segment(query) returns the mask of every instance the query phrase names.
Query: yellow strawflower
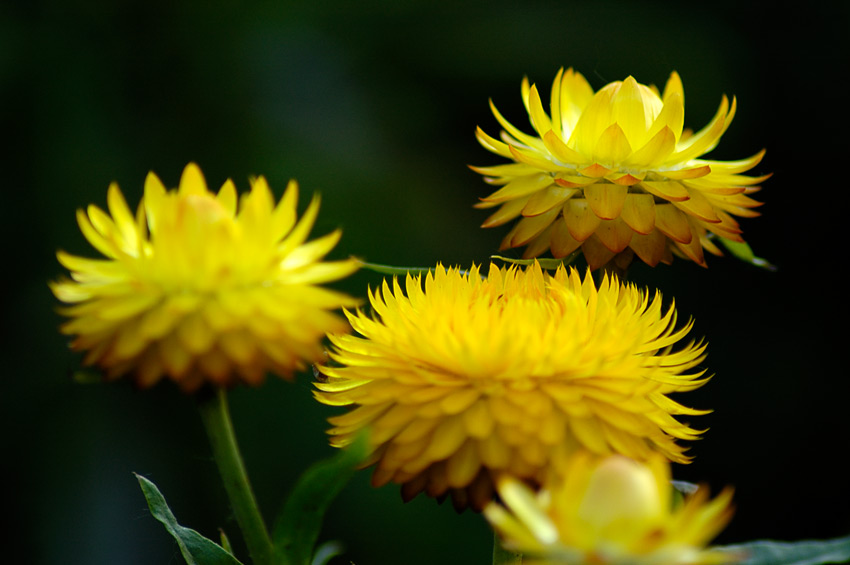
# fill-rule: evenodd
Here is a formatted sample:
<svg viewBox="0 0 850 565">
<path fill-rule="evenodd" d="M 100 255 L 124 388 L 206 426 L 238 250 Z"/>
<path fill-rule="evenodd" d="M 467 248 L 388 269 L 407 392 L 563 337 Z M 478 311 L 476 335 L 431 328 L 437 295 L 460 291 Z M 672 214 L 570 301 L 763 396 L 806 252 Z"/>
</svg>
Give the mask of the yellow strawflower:
<svg viewBox="0 0 850 565">
<path fill-rule="evenodd" d="M 706 545 L 723 529 L 732 517 L 732 490 L 727 488 L 716 499 L 710 500 L 707 487 L 702 486 L 681 501 L 674 501 L 668 462 L 659 457 L 651 457 L 645 465 L 619 455 L 600 458 L 581 452 L 575 457 L 566 473 L 547 488 L 536 493 L 525 485 L 508 477 L 499 481 L 498 490 L 503 506 L 495 502 L 485 507 L 484 514 L 501 538 L 505 547 L 523 554 L 523 563 L 585 565 L 694 565 L 728 563 L 741 558 L 737 554 L 706 549 Z"/>
<path fill-rule="evenodd" d="M 348 445 L 362 428 L 371 428 L 373 484 L 400 483 L 405 500 L 423 491 L 435 498 L 451 495 L 456 506 L 480 509 L 491 499 L 495 477 L 505 473 L 538 484 L 551 472 L 558 472 L 580 446 L 600 454 L 620 453 L 643 459 L 656 450 L 677 463 L 689 460 L 675 439 L 692 440 L 700 433 L 672 416 L 705 414 L 669 399 L 667 394 L 695 389 L 707 381 L 701 368 L 691 372 L 704 358 L 705 345 L 692 342 L 672 350 L 691 328 L 690 323 L 677 330 L 675 309 L 662 310 L 661 297 L 605 276 L 598 290 L 589 274 L 582 278 L 576 270 L 560 268 L 550 276 L 536 262 L 525 270 L 491 265 L 486 278 L 474 266 L 468 273 L 439 266 L 425 277 L 407 275 L 403 289 L 396 279 L 369 294 L 373 312 L 347 313 L 356 335 L 332 335 L 331 361 L 320 369 L 325 378 L 316 384 L 316 397 L 324 404 L 355 407 L 347 413 L 330 418 L 332 446 Z"/>
<path fill-rule="evenodd" d="M 482 225 L 491 228 L 521 217 L 502 242 L 502 249 L 526 246 L 524 257 L 536 257 L 548 250 L 558 259 L 580 249 L 593 270 L 613 260 L 623 269 L 636 255 L 647 264 L 670 263 L 674 254 L 705 266 L 703 249 L 720 256 L 721 252 L 708 234 L 742 243 L 741 230 L 733 216 L 754 217 L 759 203 L 748 197 L 767 176 L 750 177 L 742 174 L 759 164 L 765 151 L 737 162 L 700 159 L 716 146 L 735 114 L 736 102 L 724 97 L 712 121 L 696 134 L 684 129 L 684 93 L 678 73 L 672 73 L 661 96 L 654 86 L 639 84 L 633 77 L 610 83 L 595 94 L 581 73 L 560 69 L 551 90 L 550 115 L 544 111 L 538 88 L 523 79 L 522 98 L 537 136 L 525 134 L 508 122 L 491 103 L 492 112 L 503 128 L 500 141 L 477 129 L 477 139 L 486 149 L 515 162 L 510 164 L 471 168 L 485 176 L 487 182 L 501 187 L 476 205 L 481 208 L 500 207 Z"/>
<path fill-rule="evenodd" d="M 71 273 L 71 278 L 50 285 L 59 300 L 71 304 L 60 311 L 71 319 L 62 326 L 63 333 L 73 336 L 72 349 L 87 352 L 83 363 L 100 367 L 109 379 L 131 373 L 140 386 L 147 387 L 168 376 L 189 392 L 208 382 L 221 387 L 240 382 L 259 385 L 268 370 L 287 377 L 322 357 L 321 341 L 326 331 L 344 332 L 348 324 L 330 310 L 357 304 L 351 297 L 316 285 L 347 276 L 357 268 L 355 261 L 319 262 L 341 238 L 339 230 L 305 244 L 319 210 L 319 198 L 314 197 L 300 221 L 296 221 L 298 186 L 292 181 L 277 205 L 264 177 L 251 180 L 251 191 L 238 199 L 233 181 L 227 180 L 216 195 L 209 191 L 199 168 L 191 163 L 184 169 L 178 189 L 168 191 L 153 173 L 147 176 L 142 200 L 134 217 L 116 183 L 108 187 L 108 214 L 94 205 L 76 215 L 85 238 L 105 257 L 93 260 L 58 251 L 58 259 Z"/>
</svg>

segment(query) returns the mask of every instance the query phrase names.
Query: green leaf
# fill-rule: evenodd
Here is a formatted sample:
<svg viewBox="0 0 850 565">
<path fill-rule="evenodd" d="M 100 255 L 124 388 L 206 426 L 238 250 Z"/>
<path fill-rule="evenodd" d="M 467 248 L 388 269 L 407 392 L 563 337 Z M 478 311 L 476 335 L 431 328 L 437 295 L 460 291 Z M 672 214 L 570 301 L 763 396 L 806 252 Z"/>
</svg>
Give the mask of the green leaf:
<svg viewBox="0 0 850 565">
<path fill-rule="evenodd" d="M 276 553 L 282 556 L 289 565 L 310 565 L 325 513 L 333 500 L 354 474 L 357 465 L 364 459 L 368 452 L 368 442 L 365 434 L 361 434 L 352 444 L 332 457 L 314 464 L 302 474 L 276 520 L 272 538 Z"/>
<path fill-rule="evenodd" d="M 182 554 L 188 565 L 243 565 L 235 557 L 223 548 L 200 534 L 196 531 L 179 525 L 161 493 L 153 483 L 140 475 L 134 474 L 138 480 L 152 515 L 165 526 L 166 530 L 175 538 Z"/>
<path fill-rule="evenodd" d="M 433 267 L 429 268 L 425 267 L 402 267 L 372 263 L 360 261 L 360 266 L 365 269 L 380 273 L 389 275 L 426 274 L 434 269 Z"/>
<path fill-rule="evenodd" d="M 518 265 L 531 265 L 535 262 L 538 262 L 543 269 L 550 270 L 555 270 L 563 265 L 563 266 L 570 265 L 580 253 L 580 250 L 579 250 L 566 257 L 561 259 L 549 258 L 519 259 L 514 259 L 497 255 L 490 256 L 491 258 Z"/>
<path fill-rule="evenodd" d="M 722 237 L 716 237 L 715 240 L 720 242 L 732 255 L 743 261 L 767 270 L 775 271 L 776 267 L 763 258 L 756 257 L 749 245 L 745 242 L 735 242 Z"/>
<path fill-rule="evenodd" d="M 736 565 L 815 565 L 844 563 L 850 561 L 850 536 L 828 540 L 812 540 L 793 542 L 781 542 L 765 540 L 755 541 L 743 544 L 716 547 L 715 550 L 737 554 L 743 554 L 744 558 Z"/>
</svg>

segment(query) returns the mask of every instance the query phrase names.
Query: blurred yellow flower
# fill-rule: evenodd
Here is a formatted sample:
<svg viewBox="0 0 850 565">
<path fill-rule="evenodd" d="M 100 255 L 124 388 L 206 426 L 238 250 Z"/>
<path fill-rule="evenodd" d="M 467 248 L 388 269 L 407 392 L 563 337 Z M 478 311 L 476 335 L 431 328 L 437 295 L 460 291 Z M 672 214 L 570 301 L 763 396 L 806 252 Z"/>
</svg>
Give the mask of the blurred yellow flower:
<svg viewBox="0 0 850 565">
<path fill-rule="evenodd" d="M 71 271 L 71 278 L 50 284 L 55 296 L 70 305 L 60 311 L 71 320 L 62 325 L 62 333 L 74 336 L 71 348 L 87 352 L 84 363 L 101 367 L 109 379 L 132 373 L 140 386 L 148 387 L 167 375 L 186 391 L 193 391 L 206 382 L 225 387 L 240 381 L 252 385 L 261 384 L 267 370 L 287 377 L 322 357 L 321 341 L 326 331 L 344 332 L 348 325 L 329 310 L 358 303 L 346 295 L 316 285 L 347 276 L 357 268 L 356 261 L 319 262 L 340 240 L 339 230 L 305 244 L 318 212 L 319 198 L 314 197 L 300 221 L 296 222 L 298 186 L 291 181 L 278 205 L 263 176 L 252 181 L 251 191 L 238 200 L 234 184 L 228 179 L 216 195 L 210 192 L 199 168 L 194 163 L 185 167 L 178 189 L 169 192 L 152 172 L 146 179 L 143 198 L 134 217 L 115 182 L 108 189 L 108 214 L 93 204 L 76 216 L 85 238 L 106 258 L 90 260 L 60 251 L 57 259 Z"/>
<path fill-rule="evenodd" d="M 379 486 L 391 481 L 401 484 L 405 500 L 423 491 L 435 498 L 451 495 L 456 506 L 481 509 L 491 499 L 495 477 L 503 473 L 541 484 L 549 471 L 558 472 L 581 445 L 599 454 L 621 453 L 643 459 L 656 450 L 677 463 L 689 460 L 675 440 L 694 440 L 700 433 L 672 416 L 707 413 L 684 407 L 666 395 L 695 389 L 707 381 L 703 370 L 687 373 L 704 359 L 705 345 L 692 342 L 673 351 L 673 347 L 692 329 L 690 323 L 677 330 L 674 308 L 662 312 L 661 297 L 605 276 L 598 290 L 589 274 L 582 278 L 576 270 L 560 268 L 553 275 L 545 274 L 536 262 L 525 270 L 490 265 L 489 274 L 483 278 L 475 266 L 468 273 L 439 266 L 425 277 L 407 275 L 404 292 L 396 279 L 369 294 L 374 315 L 360 311 L 347 314 L 357 335 L 332 335 L 331 362 L 320 368 L 325 378 L 316 384 L 316 397 L 324 404 L 355 407 L 347 413 L 330 418 L 332 446 L 348 445 L 361 429 L 370 427 L 373 454 L 366 464 L 376 463 L 372 484 Z"/>
<path fill-rule="evenodd" d="M 557 73 L 551 92 L 551 116 L 545 113 L 537 87 L 522 80 L 522 98 L 537 136 L 525 134 L 507 121 L 491 103 L 492 111 L 503 129 L 500 142 L 477 128 L 477 138 L 485 148 L 515 163 L 471 168 L 485 176 L 487 182 L 501 187 L 475 206 L 482 208 L 500 207 L 484 222 L 483 227 L 498 226 L 522 216 L 502 242 L 502 249 L 526 246 L 524 257 L 536 257 L 548 250 L 558 259 L 580 249 L 593 270 L 613 260 L 622 269 L 637 255 L 646 264 L 670 263 L 673 253 L 705 266 L 703 249 L 720 256 L 721 251 L 709 237 L 709 233 L 736 242 L 743 242 L 739 226 L 733 216 L 754 217 L 759 203 L 748 197 L 767 176 L 751 177 L 741 174 L 760 163 L 765 150 L 740 161 L 718 161 L 699 159 L 715 147 L 735 114 L 736 102 L 723 97 L 716 116 L 697 134 L 684 129 L 684 93 L 678 73 L 672 73 L 661 96 L 655 87 L 640 84 L 632 77 L 606 85 L 595 94 L 584 77 L 571 69 Z"/>
<path fill-rule="evenodd" d="M 483 512 L 500 536 L 505 547 L 523 554 L 523 563 L 586 565 L 690 565 L 729 563 L 740 558 L 737 554 L 704 548 L 727 524 L 732 516 L 732 490 L 728 488 L 710 502 L 707 487 L 701 486 L 683 501 L 673 502 L 668 461 L 652 456 L 645 465 L 619 455 L 601 458 L 582 453 L 575 457 L 566 473 L 549 488 L 536 492 L 511 478 L 502 478 L 497 487 L 503 505 L 491 503 Z"/>
</svg>

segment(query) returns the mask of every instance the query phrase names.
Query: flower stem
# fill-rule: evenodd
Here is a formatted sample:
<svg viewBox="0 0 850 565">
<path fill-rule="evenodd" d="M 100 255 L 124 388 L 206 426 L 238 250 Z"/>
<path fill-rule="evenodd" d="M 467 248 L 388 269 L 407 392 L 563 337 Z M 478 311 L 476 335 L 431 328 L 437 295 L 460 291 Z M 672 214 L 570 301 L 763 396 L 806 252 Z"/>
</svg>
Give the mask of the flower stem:
<svg viewBox="0 0 850 565">
<path fill-rule="evenodd" d="M 223 483 L 252 560 L 255 565 L 273 565 L 273 550 L 269 535 L 253 493 L 237 443 L 229 411 L 226 390 L 218 389 L 212 396 L 200 396 L 199 409 Z"/>
<path fill-rule="evenodd" d="M 523 560 L 522 554 L 510 551 L 503 547 L 497 533 L 494 532 L 493 554 L 492 565 L 521 565 Z"/>
</svg>

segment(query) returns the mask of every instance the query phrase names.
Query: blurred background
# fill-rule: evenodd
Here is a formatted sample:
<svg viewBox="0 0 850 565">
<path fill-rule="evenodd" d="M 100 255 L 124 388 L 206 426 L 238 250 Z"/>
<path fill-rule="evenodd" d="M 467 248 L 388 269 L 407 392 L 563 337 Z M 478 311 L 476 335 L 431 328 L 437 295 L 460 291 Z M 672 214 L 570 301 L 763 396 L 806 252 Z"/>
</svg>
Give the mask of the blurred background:
<svg viewBox="0 0 850 565">
<path fill-rule="evenodd" d="M 414 0 L 387 2 L 33 1 L 0 4 L 0 116 L 4 145 L 0 226 L 5 260 L 0 421 L 3 436 L 0 475 L 5 492 L 4 562 L 44 564 L 181 564 L 176 544 L 150 515 L 132 472 L 156 481 L 181 522 L 211 537 L 223 526 L 247 562 L 192 400 L 167 383 L 141 393 L 128 384 L 80 385 L 70 379 L 81 358 L 69 351 L 47 282 L 64 274 L 54 255 L 57 248 L 95 257 L 76 226 L 74 211 L 92 202 L 104 207 L 108 183 L 117 180 L 134 207 L 150 169 L 174 187 L 185 164 L 197 161 L 214 189 L 230 176 L 243 191 L 251 175 L 265 174 L 279 196 L 291 177 L 302 184 L 302 209 L 312 191 L 324 198 L 314 237 L 342 226 L 345 234 L 333 257 L 355 254 L 373 262 L 424 266 L 488 261 L 508 228 L 479 229 L 487 213 L 471 207 L 489 188 L 466 166 L 500 163 L 474 141 L 475 125 L 497 134 L 488 98 L 515 124 L 528 124 L 519 97 L 524 74 L 547 91 L 559 67 L 573 66 L 596 88 L 629 75 L 662 87 L 672 69 L 681 73 L 686 95 L 685 125 L 697 130 L 710 120 L 724 93 L 738 96 L 738 114 L 711 158 L 740 159 L 767 147 L 767 158 L 753 173 L 775 173 L 758 196 L 764 217 L 743 221 L 745 236 L 756 252 L 778 266 L 776 273 L 711 255 L 708 270 L 682 260 L 656 269 L 633 268 L 632 280 L 661 290 L 710 342 L 707 365 L 716 378 L 680 401 L 715 412 L 693 423 L 712 429 L 692 449 L 694 463 L 674 468 L 677 479 L 736 486 L 737 515 L 718 542 L 833 537 L 850 533 L 850 491 L 846 463 L 850 431 L 846 353 L 847 301 L 843 270 L 848 192 L 841 167 L 846 163 L 847 93 L 837 82 L 848 72 L 846 39 L 850 15 L 847 3 L 773 3 L 765 10 L 740 1 L 730 5 L 616 1 L 555 2 L 493 0 L 452 5 Z M 492 539 L 482 518 L 421 497 L 403 505 L 396 486 L 372 489 L 366 471 L 359 473 L 331 509 L 322 539 L 342 539 L 349 550 L 336 564 L 489 563 Z M 255 489 L 268 518 L 308 463 L 331 454 L 324 433 L 331 409 L 312 401 L 309 374 L 292 384 L 272 379 L 261 389 L 233 391 L 232 413 Z M 382 279 L 364 271 L 337 286 L 359 296 Z"/>
</svg>

